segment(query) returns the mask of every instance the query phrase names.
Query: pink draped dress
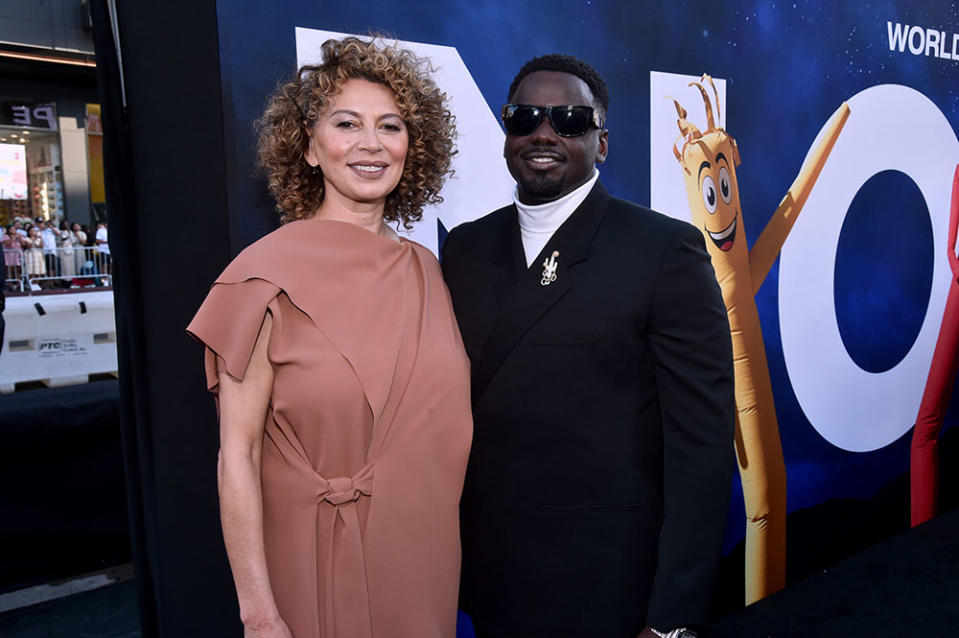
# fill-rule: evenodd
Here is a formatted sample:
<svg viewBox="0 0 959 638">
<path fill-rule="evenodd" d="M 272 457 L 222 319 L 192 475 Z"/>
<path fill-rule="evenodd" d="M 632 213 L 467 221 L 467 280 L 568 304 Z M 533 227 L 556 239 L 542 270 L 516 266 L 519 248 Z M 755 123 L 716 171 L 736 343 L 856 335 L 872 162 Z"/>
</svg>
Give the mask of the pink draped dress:
<svg viewBox="0 0 959 638">
<path fill-rule="evenodd" d="M 458 507 L 472 434 L 468 362 L 437 261 L 427 249 L 413 242 L 382 237 L 350 223 L 311 219 L 289 223 L 244 250 L 221 274 L 187 330 L 205 345 L 208 387 L 216 393 L 219 370 L 242 380 L 266 311 L 274 318 L 267 354 L 274 371 L 274 384 L 266 422 L 261 470 L 267 566 L 275 599 L 295 638 L 454 638 L 460 559 Z"/>
</svg>

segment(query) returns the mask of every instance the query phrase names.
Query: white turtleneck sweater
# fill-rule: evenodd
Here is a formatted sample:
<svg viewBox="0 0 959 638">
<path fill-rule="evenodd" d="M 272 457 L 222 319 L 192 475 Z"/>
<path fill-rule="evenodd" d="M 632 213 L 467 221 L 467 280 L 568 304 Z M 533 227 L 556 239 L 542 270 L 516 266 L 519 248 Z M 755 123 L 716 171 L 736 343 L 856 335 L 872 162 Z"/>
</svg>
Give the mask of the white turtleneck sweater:
<svg viewBox="0 0 959 638">
<path fill-rule="evenodd" d="M 566 195 L 554 201 L 538 205 L 527 205 L 519 202 L 518 189 L 514 190 L 513 199 L 518 212 L 518 220 L 528 268 L 532 264 L 554 233 L 583 202 L 599 177 L 599 171 L 595 169 L 592 177 L 584 184 Z"/>
</svg>

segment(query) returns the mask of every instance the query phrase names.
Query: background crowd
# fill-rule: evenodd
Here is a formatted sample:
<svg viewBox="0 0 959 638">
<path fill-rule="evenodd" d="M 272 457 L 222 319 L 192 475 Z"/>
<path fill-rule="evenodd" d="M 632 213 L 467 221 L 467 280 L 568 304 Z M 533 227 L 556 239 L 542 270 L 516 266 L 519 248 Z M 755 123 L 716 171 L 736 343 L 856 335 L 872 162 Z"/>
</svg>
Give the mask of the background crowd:
<svg viewBox="0 0 959 638">
<path fill-rule="evenodd" d="M 107 284 L 108 279 L 100 275 L 110 275 L 111 263 L 107 225 L 105 221 L 98 222 L 94 228 L 62 220 L 58 223 L 38 218 L 34 220 L 16 219 L 5 227 L 0 227 L 0 240 L 2 244 L 5 269 L 5 289 L 12 292 L 30 291 L 44 289 L 79 287 Z"/>
</svg>

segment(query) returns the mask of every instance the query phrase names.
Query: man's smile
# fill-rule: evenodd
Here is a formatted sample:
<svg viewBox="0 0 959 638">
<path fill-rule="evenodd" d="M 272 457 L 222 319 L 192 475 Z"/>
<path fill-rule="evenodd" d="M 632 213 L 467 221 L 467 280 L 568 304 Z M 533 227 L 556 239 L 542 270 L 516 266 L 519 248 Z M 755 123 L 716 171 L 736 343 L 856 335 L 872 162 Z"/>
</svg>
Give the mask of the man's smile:
<svg viewBox="0 0 959 638">
<path fill-rule="evenodd" d="M 526 152 L 521 155 L 527 166 L 533 170 L 546 171 L 558 166 L 566 160 L 562 155 L 556 151 L 547 149 L 536 149 Z"/>
<path fill-rule="evenodd" d="M 720 250 L 725 252 L 730 250 L 734 244 L 737 219 L 738 213 L 726 228 L 718 232 L 713 232 L 705 229 L 715 244 Z"/>
</svg>

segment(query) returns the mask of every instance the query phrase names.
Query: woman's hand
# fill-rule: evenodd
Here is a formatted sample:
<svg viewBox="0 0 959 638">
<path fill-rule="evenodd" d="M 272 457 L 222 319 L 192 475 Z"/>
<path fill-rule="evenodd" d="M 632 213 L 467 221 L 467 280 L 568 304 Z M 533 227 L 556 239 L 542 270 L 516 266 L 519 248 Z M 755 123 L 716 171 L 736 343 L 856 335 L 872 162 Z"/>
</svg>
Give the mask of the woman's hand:
<svg viewBox="0 0 959 638">
<path fill-rule="evenodd" d="M 285 622 L 281 618 L 277 617 L 272 621 L 268 621 L 252 624 L 252 623 L 244 625 L 244 638 L 292 638 L 292 634 Z"/>
</svg>

